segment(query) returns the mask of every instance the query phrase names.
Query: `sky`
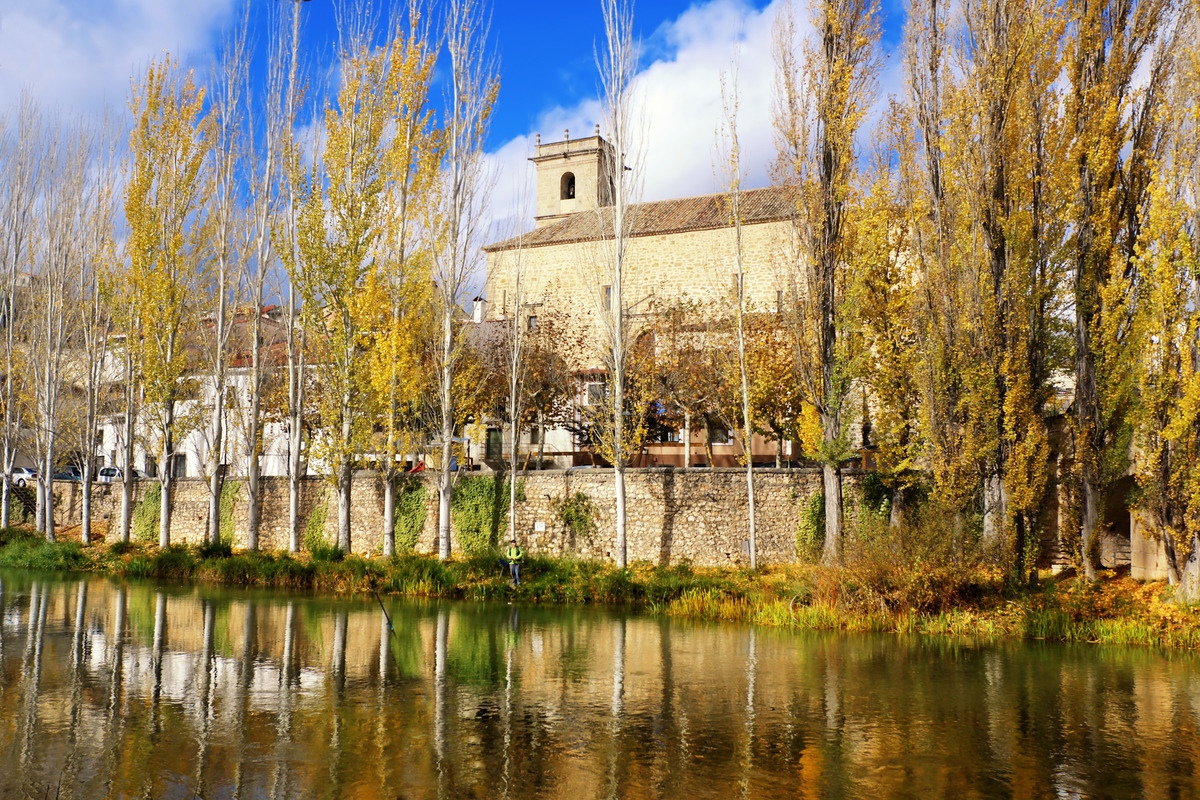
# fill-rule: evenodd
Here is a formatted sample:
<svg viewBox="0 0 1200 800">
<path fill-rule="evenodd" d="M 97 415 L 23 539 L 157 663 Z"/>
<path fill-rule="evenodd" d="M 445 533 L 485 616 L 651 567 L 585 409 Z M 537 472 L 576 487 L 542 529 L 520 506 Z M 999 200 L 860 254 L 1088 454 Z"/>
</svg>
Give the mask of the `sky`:
<svg viewBox="0 0 1200 800">
<path fill-rule="evenodd" d="M 635 104 L 642 113 L 638 148 L 642 199 L 653 200 L 708 193 L 719 189 L 720 180 L 714 173 L 716 131 L 721 122 L 721 77 L 738 59 L 739 123 L 745 187 L 766 186 L 773 147 L 770 120 L 772 82 L 771 25 L 785 0 L 635 0 L 634 25 L 641 52 Z M 248 14 L 256 51 L 264 53 L 268 16 L 283 0 L 0 0 L 0 116 L 15 114 L 23 91 L 36 96 L 42 108 L 70 117 L 97 114 L 107 105 L 124 110 L 132 77 L 143 73 L 150 60 L 168 51 L 179 62 L 202 73 L 212 65 L 218 47 L 244 14 Z M 604 40 L 599 0 L 495 0 L 491 5 L 490 45 L 498 59 L 501 87 L 486 147 L 491 186 L 492 236 L 497 238 L 527 224 L 533 210 L 519 206 L 522 186 L 532 187 L 533 165 L 528 162 L 536 135 L 555 141 L 569 128 L 572 137 L 590 134 L 601 120 L 595 52 Z M 335 0 L 305 0 L 303 52 L 311 76 L 328 78 L 336 33 Z M 897 47 L 903 24 L 902 0 L 882 0 L 883 62 L 878 103 L 901 90 Z M 806 16 L 807 3 L 797 0 L 797 17 Z"/>
</svg>

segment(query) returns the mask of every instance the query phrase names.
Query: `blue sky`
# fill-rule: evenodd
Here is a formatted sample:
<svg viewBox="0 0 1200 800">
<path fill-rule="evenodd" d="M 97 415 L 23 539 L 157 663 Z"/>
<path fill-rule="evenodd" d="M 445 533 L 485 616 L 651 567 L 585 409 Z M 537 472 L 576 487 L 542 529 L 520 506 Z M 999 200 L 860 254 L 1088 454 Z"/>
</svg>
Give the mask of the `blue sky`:
<svg viewBox="0 0 1200 800">
<path fill-rule="evenodd" d="M 637 94 L 643 117 L 640 153 L 643 165 L 642 197 L 650 199 L 705 193 L 716 189 L 713 167 L 715 131 L 720 122 L 720 77 L 739 50 L 740 122 L 747 185 L 764 185 L 773 148 L 770 130 L 770 27 L 779 7 L 788 0 L 639 0 L 634 6 L 635 26 L 643 48 Z M 183 64 L 204 72 L 212 61 L 216 46 L 243 13 L 249 12 L 261 47 L 267 26 L 263 22 L 282 0 L 1 0 L 0 5 L 0 115 L 15 113 L 21 90 L 31 90 L 45 107 L 72 116 L 95 113 L 108 104 L 124 109 L 131 76 L 142 73 L 150 59 L 168 51 Z M 574 134 L 589 134 L 600 119 L 594 49 L 603 34 L 599 0 L 499 0 L 492 5 L 491 44 L 500 59 L 501 90 L 487 147 L 494 185 L 492 198 L 497 230 L 520 224 L 515 199 L 533 176 L 527 161 L 536 134 L 556 140 L 568 126 Z M 328 74 L 334 38 L 334 0 L 310 0 L 301 6 L 307 18 L 304 48 L 313 76 Z M 880 97 L 901 90 L 895 46 L 902 32 L 903 8 L 897 0 L 886 0 L 883 11 L 885 65 L 880 77 Z M 798 16 L 807 14 L 806 0 L 795 0 Z"/>
</svg>

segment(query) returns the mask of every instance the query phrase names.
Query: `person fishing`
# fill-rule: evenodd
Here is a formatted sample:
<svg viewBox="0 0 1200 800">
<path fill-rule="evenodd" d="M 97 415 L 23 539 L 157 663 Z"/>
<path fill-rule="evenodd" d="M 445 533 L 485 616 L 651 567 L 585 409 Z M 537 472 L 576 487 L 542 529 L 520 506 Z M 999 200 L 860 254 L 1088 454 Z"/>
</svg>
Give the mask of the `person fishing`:
<svg viewBox="0 0 1200 800">
<path fill-rule="evenodd" d="M 504 552 L 504 556 L 500 559 L 501 563 L 509 569 L 513 585 L 517 586 L 521 585 L 520 574 L 520 567 L 523 556 L 523 552 L 514 537 Z"/>
</svg>

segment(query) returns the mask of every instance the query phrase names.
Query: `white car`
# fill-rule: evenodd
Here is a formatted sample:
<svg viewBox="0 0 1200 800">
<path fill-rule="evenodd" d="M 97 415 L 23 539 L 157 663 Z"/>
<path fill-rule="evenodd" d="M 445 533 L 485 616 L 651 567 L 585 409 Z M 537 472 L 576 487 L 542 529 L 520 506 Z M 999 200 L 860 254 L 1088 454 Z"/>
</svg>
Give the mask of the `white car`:
<svg viewBox="0 0 1200 800">
<path fill-rule="evenodd" d="M 12 480 L 18 487 L 25 487 L 36 482 L 38 477 L 38 473 L 36 469 L 28 467 L 14 467 L 12 471 Z"/>
<path fill-rule="evenodd" d="M 100 483 L 119 483 L 123 481 L 123 472 L 122 468 L 111 466 L 100 468 L 95 478 L 95 482 Z M 133 480 L 143 480 L 148 478 L 147 474 L 141 470 L 133 469 Z"/>
</svg>

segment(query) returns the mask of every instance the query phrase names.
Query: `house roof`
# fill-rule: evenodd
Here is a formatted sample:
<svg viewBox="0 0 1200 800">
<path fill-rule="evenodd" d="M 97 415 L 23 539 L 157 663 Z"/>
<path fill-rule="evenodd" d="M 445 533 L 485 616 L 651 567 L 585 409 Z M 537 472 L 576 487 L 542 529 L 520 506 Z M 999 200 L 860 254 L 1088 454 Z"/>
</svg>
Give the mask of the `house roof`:
<svg viewBox="0 0 1200 800">
<path fill-rule="evenodd" d="M 632 236 L 649 236 L 730 227 L 728 192 L 700 196 L 634 204 L 630 208 L 632 223 Z M 484 252 L 506 251 L 520 247 L 528 248 L 599 240 L 601 236 L 602 226 L 606 236 L 612 236 L 612 207 L 606 207 L 598 213 L 591 211 L 578 212 L 527 233 L 485 246 Z M 775 187 L 741 191 L 742 224 L 746 225 L 785 220 L 795 215 L 794 191 L 786 187 Z"/>
</svg>

